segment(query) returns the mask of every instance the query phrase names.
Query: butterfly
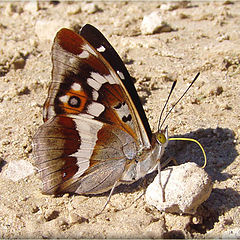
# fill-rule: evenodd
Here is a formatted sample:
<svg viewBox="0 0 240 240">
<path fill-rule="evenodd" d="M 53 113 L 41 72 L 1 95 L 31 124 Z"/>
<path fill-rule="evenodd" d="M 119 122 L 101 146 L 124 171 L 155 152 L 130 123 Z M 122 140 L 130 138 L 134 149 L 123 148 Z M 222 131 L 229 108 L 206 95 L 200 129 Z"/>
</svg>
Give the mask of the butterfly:
<svg viewBox="0 0 240 240">
<path fill-rule="evenodd" d="M 48 194 L 76 193 L 81 194 L 97 194 L 112 190 L 120 184 L 131 184 L 160 166 L 161 158 L 168 143 L 168 132 L 166 128 L 153 134 L 131 77 L 118 54 L 102 34 L 94 27 L 88 24 L 81 29 L 80 34 L 64 28 L 57 32 L 52 48 L 52 80 L 44 106 L 43 113 L 44 124 L 40 126 L 33 139 L 33 148 L 36 165 L 43 183 L 43 193 Z"/>
</svg>

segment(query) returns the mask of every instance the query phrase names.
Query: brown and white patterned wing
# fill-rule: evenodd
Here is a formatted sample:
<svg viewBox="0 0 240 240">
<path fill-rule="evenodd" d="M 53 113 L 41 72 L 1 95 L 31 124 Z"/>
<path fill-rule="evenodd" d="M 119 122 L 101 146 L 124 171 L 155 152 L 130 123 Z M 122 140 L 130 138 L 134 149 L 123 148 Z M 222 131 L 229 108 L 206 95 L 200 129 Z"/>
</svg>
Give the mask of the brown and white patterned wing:
<svg viewBox="0 0 240 240">
<path fill-rule="evenodd" d="M 120 179 L 126 167 L 134 158 L 139 150 L 150 145 L 150 134 L 143 126 L 147 124 L 141 117 L 135 100 L 131 99 L 129 91 L 133 87 L 136 92 L 132 81 L 124 84 L 123 81 L 131 81 L 131 79 L 125 79 L 126 74 L 121 65 L 116 72 L 102 53 L 106 54 L 108 49 L 112 48 L 109 43 L 100 38 L 100 47 L 93 46 L 86 40 L 87 36 L 83 37 L 67 29 L 62 29 L 56 34 L 52 50 L 52 59 L 53 63 L 52 80 L 44 107 L 44 122 L 34 137 L 33 141 L 36 164 L 39 169 L 43 183 L 43 192 L 48 194 L 68 192 L 85 193 L 98 193 L 107 191 Z M 94 28 L 90 32 L 95 32 L 94 37 L 100 32 Z"/>
</svg>

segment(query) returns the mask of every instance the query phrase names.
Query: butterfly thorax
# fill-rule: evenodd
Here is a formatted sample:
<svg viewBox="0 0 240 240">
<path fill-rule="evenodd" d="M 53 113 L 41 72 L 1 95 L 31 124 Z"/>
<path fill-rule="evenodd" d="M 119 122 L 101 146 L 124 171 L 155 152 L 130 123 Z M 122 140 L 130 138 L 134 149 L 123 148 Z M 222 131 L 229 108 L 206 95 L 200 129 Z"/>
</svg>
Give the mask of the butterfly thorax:
<svg viewBox="0 0 240 240">
<path fill-rule="evenodd" d="M 124 172 L 120 181 L 126 183 L 131 183 L 143 177 L 147 174 L 152 172 L 156 169 L 157 165 L 160 161 L 166 147 L 168 143 L 168 138 L 167 129 L 163 130 L 165 131 L 160 131 L 152 135 L 151 149 L 143 149 L 139 151 L 136 155 L 135 159 L 130 162 L 126 168 L 125 172 Z"/>
</svg>

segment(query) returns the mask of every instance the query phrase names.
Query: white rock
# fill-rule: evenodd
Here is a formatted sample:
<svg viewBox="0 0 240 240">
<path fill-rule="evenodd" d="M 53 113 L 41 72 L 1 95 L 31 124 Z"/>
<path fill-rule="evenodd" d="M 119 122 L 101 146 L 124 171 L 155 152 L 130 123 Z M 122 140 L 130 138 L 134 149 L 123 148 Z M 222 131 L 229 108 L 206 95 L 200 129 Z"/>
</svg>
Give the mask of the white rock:
<svg viewBox="0 0 240 240">
<path fill-rule="evenodd" d="M 147 34 L 151 34 L 163 32 L 168 32 L 172 30 L 172 28 L 164 21 L 163 20 L 161 13 L 157 11 L 155 11 L 150 14 L 151 15 L 144 16 L 143 20 L 140 27 L 141 31 L 141 33 L 147 35 Z"/>
<path fill-rule="evenodd" d="M 86 12 L 90 14 L 94 13 L 98 11 L 99 11 L 98 5 L 97 5 L 94 3 L 84 3 L 82 6 L 82 11 Z"/>
<path fill-rule="evenodd" d="M 5 9 L 4 14 L 7 16 L 14 16 L 14 14 L 21 14 L 23 11 L 22 7 L 21 6 L 21 5 L 14 3 L 11 2 L 7 4 Z"/>
<path fill-rule="evenodd" d="M 184 1 L 168 2 L 167 1 L 161 4 L 160 9 L 164 11 L 171 11 L 175 10 L 179 8 L 188 8 L 186 7 L 190 6 L 190 2 L 188 1 L 186 1 L 182 0 Z"/>
<path fill-rule="evenodd" d="M 67 14 L 69 15 L 73 15 L 77 14 L 81 12 L 81 8 L 79 4 L 79 3 L 75 5 L 69 5 L 67 8 Z"/>
<path fill-rule="evenodd" d="M 11 3 L 8 3 L 6 6 L 5 11 L 4 12 L 6 16 L 11 16 L 15 13 L 15 9 L 16 9 L 15 5 Z"/>
<path fill-rule="evenodd" d="M 219 238 L 228 239 L 240 239 L 240 228 L 238 227 L 236 228 L 229 229 L 225 231 L 220 235 L 223 235 Z"/>
<path fill-rule="evenodd" d="M 218 39 L 215 39 L 219 42 L 221 42 L 225 40 L 229 40 L 230 39 L 228 34 L 224 34 L 222 35 L 216 38 Z"/>
<path fill-rule="evenodd" d="M 163 3 L 160 8 L 161 10 L 168 11 L 172 11 L 178 8 L 179 8 L 179 4 L 178 3 L 166 2 L 167 3 Z"/>
<path fill-rule="evenodd" d="M 40 41 L 43 41 L 48 40 L 53 41 L 54 38 L 58 30 L 65 27 L 68 28 L 70 27 L 70 23 L 67 21 L 62 20 L 58 19 L 59 20 L 38 20 L 35 25 L 35 32 L 37 35 Z"/>
<path fill-rule="evenodd" d="M 194 214 L 199 205 L 208 199 L 212 190 L 212 182 L 210 178 L 206 172 L 200 167 L 194 163 L 186 163 L 179 166 L 170 167 L 163 171 L 161 171 L 161 183 L 163 187 L 163 191 L 159 184 L 159 175 L 157 175 L 153 182 L 148 186 L 146 193 L 146 200 L 148 204 L 155 206 L 158 210 L 173 213 L 183 213 Z M 164 192 L 165 200 L 163 203 L 163 194 Z"/>
<path fill-rule="evenodd" d="M 24 5 L 24 11 L 27 11 L 31 13 L 36 13 L 39 9 L 39 5 L 37 1 L 31 1 L 27 3 Z"/>
<path fill-rule="evenodd" d="M 29 162 L 25 160 L 20 160 L 18 161 L 14 160 L 10 162 L 5 170 L 2 175 L 4 178 L 9 179 L 15 182 L 20 180 L 35 173 L 36 170 L 34 166 Z"/>
</svg>

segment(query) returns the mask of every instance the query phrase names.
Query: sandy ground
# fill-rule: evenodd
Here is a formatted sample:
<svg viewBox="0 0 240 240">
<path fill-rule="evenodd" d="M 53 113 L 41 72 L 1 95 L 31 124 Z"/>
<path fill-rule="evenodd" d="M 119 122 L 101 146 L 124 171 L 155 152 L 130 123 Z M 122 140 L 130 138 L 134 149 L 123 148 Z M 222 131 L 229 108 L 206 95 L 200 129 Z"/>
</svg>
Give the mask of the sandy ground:
<svg viewBox="0 0 240 240">
<path fill-rule="evenodd" d="M 155 2 L 128 3 L 124 2 L 94 3 L 39 3 L 39 5 L 24 3 L 0 3 L 0 112 L 0 158 L 1 162 L 0 183 L 0 237 L 57 238 L 156 238 L 199 237 L 204 238 L 240 235 L 240 183 L 239 131 L 240 110 L 239 106 L 240 82 L 239 76 L 240 56 L 240 3 L 227 1 L 214 3 L 194 2 L 186 4 L 173 4 L 176 9 L 164 9 L 163 4 Z M 37 173 L 15 182 L 4 177 L 4 172 L 12 160 L 24 160 L 34 164 L 31 145 L 32 137 L 42 122 L 42 108 L 50 81 L 51 69 L 50 51 L 53 38 L 57 30 L 62 27 L 77 29 L 87 23 L 94 25 L 106 36 L 123 59 L 130 73 L 136 80 L 136 87 L 143 103 L 152 129 L 156 130 L 160 110 L 164 103 L 173 80 L 177 78 L 178 82 L 171 101 L 175 102 L 198 71 L 202 73 L 188 94 L 177 106 L 168 120 L 170 136 L 190 136 L 201 142 L 207 154 L 208 162 L 206 170 L 214 182 L 213 191 L 209 199 L 199 207 L 198 213 L 194 216 L 169 214 L 159 211 L 145 203 L 144 197 L 137 199 L 152 180 L 154 174 L 129 186 L 120 186 L 112 197 L 111 201 L 107 208 L 101 215 L 93 217 L 99 212 L 109 195 L 93 196 L 70 196 L 66 194 L 60 197 L 41 195 L 41 182 Z M 170 142 L 166 155 L 177 159 L 179 163 L 190 161 L 203 165 L 202 155 L 200 149 L 189 142 Z M 143 17 L 154 11 L 160 11 L 165 20 L 175 31 L 148 35 L 141 34 L 140 27 Z"/>
</svg>

